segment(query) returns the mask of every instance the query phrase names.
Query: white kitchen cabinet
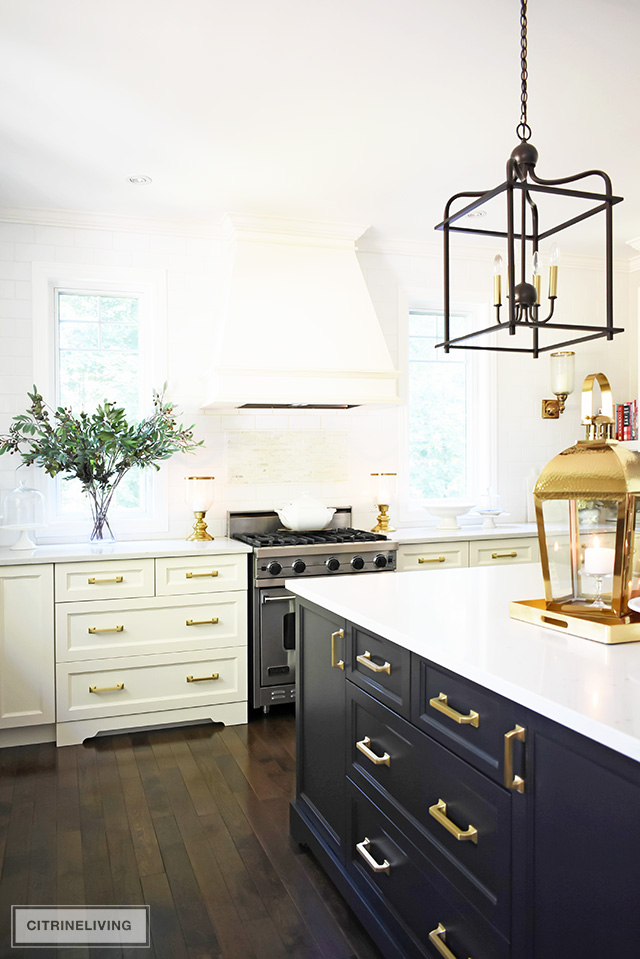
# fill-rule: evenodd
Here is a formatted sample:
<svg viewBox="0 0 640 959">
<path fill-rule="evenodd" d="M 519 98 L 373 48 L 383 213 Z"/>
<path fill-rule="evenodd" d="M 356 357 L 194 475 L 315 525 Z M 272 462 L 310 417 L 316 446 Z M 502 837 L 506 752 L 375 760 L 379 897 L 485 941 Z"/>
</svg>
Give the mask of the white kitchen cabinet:
<svg viewBox="0 0 640 959">
<path fill-rule="evenodd" d="M 53 607 L 54 603 L 53 576 L 53 564 L 0 566 L 0 729 L 5 730 L 53 723 L 55 719 Z"/>
<path fill-rule="evenodd" d="M 537 537 L 528 537 L 524 538 L 517 538 L 494 539 L 470 542 L 470 566 L 505 565 L 512 565 L 522 563 L 531 563 L 539 561 L 539 549 Z"/>
<path fill-rule="evenodd" d="M 247 722 L 247 566 L 245 554 L 211 553 L 203 555 L 120 561 L 109 560 L 67 564 L 56 570 L 56 631 L 57 745 L 76 744 L 98 733 L 165 723 L 177 723 L 208 719 L 229 724 Z"/>
<path fill-rule="evenodd" d="M 400 545 L 398 549 L 397 562 L 397 570 L 401 571 L 414 570 L 428 571 L 437 569 L 467 567 L 469 563 L 469 542 L 460 542 L 455 544 L 443 543 L 420 543 Z"/>
</svg>

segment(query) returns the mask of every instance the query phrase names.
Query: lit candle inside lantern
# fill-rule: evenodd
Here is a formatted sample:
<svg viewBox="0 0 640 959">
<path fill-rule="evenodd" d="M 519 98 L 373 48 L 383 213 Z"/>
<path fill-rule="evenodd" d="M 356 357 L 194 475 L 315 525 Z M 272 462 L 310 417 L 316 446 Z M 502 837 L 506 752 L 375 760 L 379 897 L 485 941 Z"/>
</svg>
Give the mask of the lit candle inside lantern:
<svg viewBox="0 0 640 959">
<path fill-rule="evenodd" d="M 585 548 L 584 565 L 585 573 L 598 576 L 609 575 L 613 573 L 615 556 L 615 549 L 598 546 L 597 537 L 594 537 L 594 546 Z"/>
<path fill-rule="evenodd" d="M 549 280 L 549 298 L 557 298 L 558 265 L 560 255 L 559 246 L 555 243 L 551 247 Z"/>
<path fill-rule="evenodd" d="M 502 302 L 502 277 L 503 259 L 501 255 L 497 254 L 494 258 L 494 306 L 499 306 Z"/>
<path fill-rule="evenodd" d="M 536 304 L 540 305 L 541 280 L 539 252 L 537 250 L 533 253 L 532 262 L 533 284 L 536 290 Z"/>
</svg>

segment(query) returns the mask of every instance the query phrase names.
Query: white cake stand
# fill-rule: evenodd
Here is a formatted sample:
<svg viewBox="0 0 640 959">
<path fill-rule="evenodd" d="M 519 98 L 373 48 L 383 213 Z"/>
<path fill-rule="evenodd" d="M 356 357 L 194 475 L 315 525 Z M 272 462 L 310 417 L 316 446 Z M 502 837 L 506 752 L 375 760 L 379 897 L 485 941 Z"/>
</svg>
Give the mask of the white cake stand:
<svg viewBox="0 0 640 959">
<path fill-rule="evenodd" d="M 495 519 L 501 515 L 508 515 L 504 510 L 497 508 L 499 509 L 475 509 L 474 512 L 484 517 L 484 521 L 481 528 L 492 529 L 496 528 Z"/>
</svg>

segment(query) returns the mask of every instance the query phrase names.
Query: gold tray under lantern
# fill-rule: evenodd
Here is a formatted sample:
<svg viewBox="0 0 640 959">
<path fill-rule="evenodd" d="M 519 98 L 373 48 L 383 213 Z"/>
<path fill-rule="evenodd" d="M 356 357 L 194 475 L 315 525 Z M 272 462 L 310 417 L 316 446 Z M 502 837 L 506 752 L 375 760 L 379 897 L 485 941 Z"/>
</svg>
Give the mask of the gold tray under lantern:
<svg viewBox="0 0 640 959">
<path fill-rule="evenodd" d="M 616 644 L 640 641 L 640 616 L 630 614 L 621 621 L 614 623 L 594 620 L 564 613 L 558 613 L 547 608 L 545 599 L 522 601 L 511 601 L 510 606 L 510 617 L 514 619 L 606 644 Z"/>
</svg>

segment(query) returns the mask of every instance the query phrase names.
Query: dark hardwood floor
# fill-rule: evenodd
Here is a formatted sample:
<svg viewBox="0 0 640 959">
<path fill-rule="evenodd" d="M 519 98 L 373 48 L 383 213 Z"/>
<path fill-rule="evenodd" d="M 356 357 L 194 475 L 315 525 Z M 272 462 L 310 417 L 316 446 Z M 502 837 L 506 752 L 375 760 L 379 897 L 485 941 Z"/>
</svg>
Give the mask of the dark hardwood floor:
<svg viewBox="0 0 640 959">
<path fill-rule="evenodd" d="M 58 748 L 49 744 L 0 749 L 0 956 L 69 959 L 278 959 L 381 959 L 378 950 L 308 851 L 292 842 L 288 834 L 288 806 L 295 789 L 295 726 L 293 710 L 278 706 L 268 717 L 258 713 L 247 725 L 230 727 L 208 724 L 95 738 L 80 746 Z M 150 904 L 152 943 L 151 949 L 17 950 L 10 947 L 10 905 L 83 904 Z"/>
</svg>

